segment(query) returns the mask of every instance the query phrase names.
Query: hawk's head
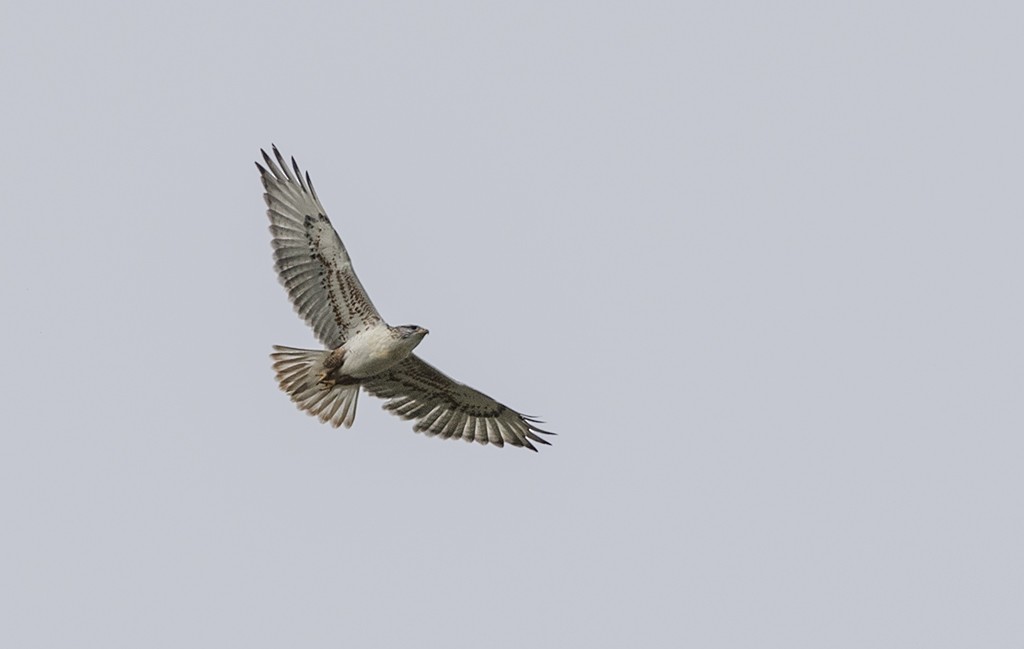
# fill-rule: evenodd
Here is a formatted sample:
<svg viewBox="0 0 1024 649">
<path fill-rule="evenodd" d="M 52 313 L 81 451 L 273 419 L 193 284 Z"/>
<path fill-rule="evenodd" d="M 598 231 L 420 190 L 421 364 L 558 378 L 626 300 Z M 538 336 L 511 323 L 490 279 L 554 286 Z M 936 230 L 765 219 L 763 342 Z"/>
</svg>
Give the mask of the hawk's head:
<svg viewBox="0 0 1024 649">
<path fill-rule="evenodd" d="M 422 327 L 414 325 L 401 325 L 403 326 L 393 327 L 392 331 L 395 336 L 406 344 L 410 350 L 417 346 L 428 333 L 428 330 Z"/>
</svg>

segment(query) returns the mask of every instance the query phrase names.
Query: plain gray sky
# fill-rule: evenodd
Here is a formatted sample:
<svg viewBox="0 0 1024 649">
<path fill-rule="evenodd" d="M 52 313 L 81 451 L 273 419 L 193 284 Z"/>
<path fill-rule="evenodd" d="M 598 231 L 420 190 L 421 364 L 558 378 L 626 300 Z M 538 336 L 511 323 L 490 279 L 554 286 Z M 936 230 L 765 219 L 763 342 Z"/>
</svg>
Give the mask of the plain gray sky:
<svg viewBox="0 0 1024 649">
<path fill-rule="evenodd" d="M 3 132 L 2 387 L 0 645 L 29 647 L 1019 647 L 1024 643 L 1024 253 L 1023 9 L 1013 2 L 375 3 L 183 2 L 159 6 L 133 2 L 7 3 L 0 15 Z M 384 318 L 430 328 L 420 354 L 448 373 L 548 422 L 561 435 L 539 454 L 424 438 L 364 394 L 354 430 L 334 430 L 299 412 L 277 388 L 267 359 L 271 344 L 314 345 L 275 278 L 255 158 L 273 141 L 307 169 Z"/>
</svg>

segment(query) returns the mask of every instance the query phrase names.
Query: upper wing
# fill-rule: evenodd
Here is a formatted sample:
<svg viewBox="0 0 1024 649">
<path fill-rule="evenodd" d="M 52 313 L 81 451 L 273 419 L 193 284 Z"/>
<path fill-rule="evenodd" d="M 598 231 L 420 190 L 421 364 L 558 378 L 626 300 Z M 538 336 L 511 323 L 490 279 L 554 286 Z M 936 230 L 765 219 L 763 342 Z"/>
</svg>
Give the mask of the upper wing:
<svg viewBox="0 0 1024 649">
<path fill-rule="evenodd" d="M 329 348 L 336 348 L 358 332 L 379 324 L 382 320 L 355 274 L 345 247 L 332 226 L 307 174 L 303 176 L 293 158 L 290 170 L 276 146 L 272 149 L 277 162 L 261 150 L 266 167 L 256 163 L 264 186 L 276 268 L 281 282 L 285 287 L 296 310 L 314 330 L 319 339 Z"/>
<path fill-rule="evenodd" d="M 492 443 L 500 447 L 507 443 L 537 451 L 531 442 L 550 444 L 535 433 L 554 434 L 536 427 L 537 419 L 516 412 L 478 391 L 448 377 L 413 354 L 391 369 L 363 382 L 363 387 L 371 394 L 388 400 L 383 407 L 405 419 L 418 420 L 413 429 L 431 436 L 438 435 L 445 438 L 458 438 L 483 444 Z"/>
</svg>

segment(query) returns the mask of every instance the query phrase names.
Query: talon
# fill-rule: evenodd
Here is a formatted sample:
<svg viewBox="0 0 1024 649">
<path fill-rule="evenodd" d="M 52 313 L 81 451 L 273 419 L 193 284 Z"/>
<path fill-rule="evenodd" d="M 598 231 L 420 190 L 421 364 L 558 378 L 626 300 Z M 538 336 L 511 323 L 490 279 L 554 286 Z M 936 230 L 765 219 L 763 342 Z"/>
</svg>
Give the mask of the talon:
<svg viewBox="0 0 1024 649">
<path fill-rule="evenodd" d="M 321 388 L 321 389 L 328 390 L 334 387 L 336 383 L 335 379 L 329 377 L 327 371 L 322 371 L 317 378 L 317 382 Z"/>
</svg>

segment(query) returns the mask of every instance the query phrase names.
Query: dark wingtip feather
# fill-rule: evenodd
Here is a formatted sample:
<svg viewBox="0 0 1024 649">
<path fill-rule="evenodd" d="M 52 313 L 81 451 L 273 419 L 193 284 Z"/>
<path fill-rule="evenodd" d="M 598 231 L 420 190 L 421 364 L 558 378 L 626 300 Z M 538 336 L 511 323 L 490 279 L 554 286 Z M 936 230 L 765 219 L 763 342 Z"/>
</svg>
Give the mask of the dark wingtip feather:
<svg viewBox="0 0 1024 649">
<path fill-rule="evenodd" d="M 270 171 L 269 175 L 278 176 L 276 167 L 271 158 L 265 150 L 261 148 L 261 153 L 267 169 Z M 264 177 L 266 178 L 268 174 L 265 174 Z"/>
<path fill-rule="evenodd" d="M 286 178 L 291 181 L 295 181 L 295 179 L 291 176 L 291 172 L 283 156 L 275 145 L 272 145 L 273 152 L 281 170 Z"/>
<path fill-rule="evenodd" d="M 527 423 L 530 430 L 539 433 L 547 435 L 557 435 L 557 433 L 539 428 L 536 424 L 544 423 L 543 420 L 533 416 L 525 415 L 520 415 L 523 420 Z"/>
<path fill-rule="evenodd" d="M 308 171 L 305 174 L 306 183 L 310 192 L 315 200 L 319 200 Z"/>
<path fill-rule="evenodd" d="M 550 446 L 551 444 L 550 442 L 536 435 L 535 435 L 533 431 L 528 431 L 526 434 L 528 438 L 539 443 Z"/>
<path fill-rule="evenodd" d="M 300 169 L 294 157 L 291 157 L 292 168 L 298 180 L 298 184 L 308 191 L 308 187 L 304 184 L 303 179 L 303 174 Z"/>
</svg>

